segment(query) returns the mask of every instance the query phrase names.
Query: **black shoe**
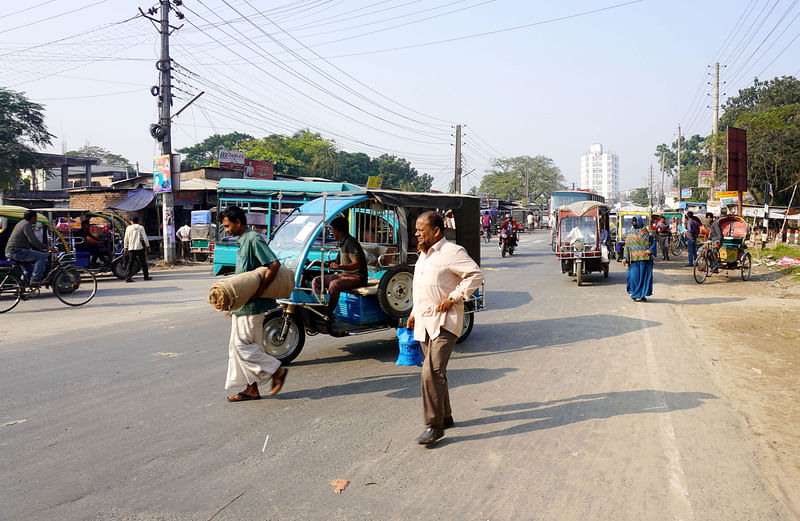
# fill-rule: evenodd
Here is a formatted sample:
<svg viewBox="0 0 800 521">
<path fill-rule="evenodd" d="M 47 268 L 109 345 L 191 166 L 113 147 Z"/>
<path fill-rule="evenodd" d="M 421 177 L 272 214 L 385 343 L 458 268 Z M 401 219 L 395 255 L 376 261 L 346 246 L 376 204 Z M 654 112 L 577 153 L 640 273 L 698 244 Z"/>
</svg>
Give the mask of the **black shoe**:
<svg viewBox="0 0 800 521">
<path fill-rule="evenodd" d="M 443 429 L 435 429 L 429 425 L 425 430 L 416 440 L 418 444 L 427 445 L 434 445 L 437 441 L 443 437 L 444 433 Z"/>
<path fill-rule="evenodd" d="M 693 264 L 686 264 L 685 267 L 693 267 Z"/>
<path fill-rule="evenodd" d="M 124 281 L 127 283 L 135 282 L 134 281 L 133 279 L 129 279 Z"/>
<path fill-rule="evenodd" d="M 643 297 L 639 300 L 642 302 L 647 302 L 647 301 L 646 297 Z"/>
<path fill-rule="evenodd" d="M 152 277 L 147 276 L 149 277 L 144 277 L 144 280 L 147 281 L 152 280 Z"/>
<path fill-rule="evenodd" d="M 443 421 L 443 429 L 447 429 L 454 426 L 455 424 L 452 416 L 448 416 L 450 417 L 446 417 Z"/>
</svg>

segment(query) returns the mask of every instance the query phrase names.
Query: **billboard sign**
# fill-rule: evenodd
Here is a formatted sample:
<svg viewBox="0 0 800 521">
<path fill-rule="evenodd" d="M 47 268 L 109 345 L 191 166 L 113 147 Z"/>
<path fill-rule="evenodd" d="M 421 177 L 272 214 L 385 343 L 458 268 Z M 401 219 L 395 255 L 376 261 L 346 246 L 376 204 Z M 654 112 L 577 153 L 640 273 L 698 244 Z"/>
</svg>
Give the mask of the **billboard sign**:
<svg viewBox="0 0 800 521">
<path fill-rule="evenodd" d="M 728 154 L 728 177 L 727 188 L 731 191 L 743 192 L 747 190 L 747 154 L 746 131 L 733 127 L 727 127 Z"/>
<path fill-rule="evenodd" d="M 245 156 L 244 152 L 238 151 L 229 151 L 224 149 L 220 149 L 219 154 L 219 168 L 223 169 L 236 170 L 241 171 L 245 170 Z"/>
<path fill-rule="evenodd" d="M 690 198 L 692 195 L 692 188 L 682 188 L 681 191 L 681 198 Z"/>
<path fill-rule="evenodd" d="M 247 159 L 244 159 L 244 178 L 263 179 L 274 179 L 274 165 L 270 162 Z"/>
<path fill-rule="evenodd" d="M 172 186 L 170 162 L 170 155 L 163 155 L 161 156 L 156 156 L 153 161 L 153 189 L 154 193 L 163 193 L 172 191 Z"/>
<path fill-rule="evenodd" d="M 367 188 L 370 189 L 380 189 L 382 185 L 382 178 L 374 176 L 370 176 L 368 177 Z"/>
<path fill-rule="evenodd" d="M 698 188 L 712 188 L 712 171 L 699 171 L 698 174 L 698 185 L 697 183 Z"/>
</svg>

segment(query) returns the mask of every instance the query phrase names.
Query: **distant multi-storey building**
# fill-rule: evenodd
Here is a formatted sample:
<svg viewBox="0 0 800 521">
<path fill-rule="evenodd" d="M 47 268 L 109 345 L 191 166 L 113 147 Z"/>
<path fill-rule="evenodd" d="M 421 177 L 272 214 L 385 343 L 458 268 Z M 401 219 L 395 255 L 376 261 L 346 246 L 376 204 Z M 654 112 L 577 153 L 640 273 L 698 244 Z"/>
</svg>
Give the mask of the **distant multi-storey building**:
<svg viewBox="0 0 800 521">
<path fill-rule="evenodd" d="M 602 144 L 592 144 L 588 153 L 583 154 L 581 158 L 580 185 L 582 189 L 590 189 L 605 197 L 607 202 L 614 203 L 619 197 L 619 165 L 617 153 L 609 152 L 604 152 Z"/>
</svg>

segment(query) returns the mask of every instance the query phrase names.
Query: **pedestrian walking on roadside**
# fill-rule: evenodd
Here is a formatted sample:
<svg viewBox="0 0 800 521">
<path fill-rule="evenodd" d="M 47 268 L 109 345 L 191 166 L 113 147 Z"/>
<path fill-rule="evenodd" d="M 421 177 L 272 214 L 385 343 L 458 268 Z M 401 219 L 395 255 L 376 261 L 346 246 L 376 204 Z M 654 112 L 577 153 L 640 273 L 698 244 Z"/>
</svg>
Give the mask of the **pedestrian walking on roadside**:
<svg viewBox="0 0 800 521">
<path fill-rule="evenodd" d="M 181 248 L 181 257 L 184 261 L 188 257 L 190 253 L 191 241 L 191 228 L 188 221 L 176 231 L 176 237 L 180 240 Z"/>
<path fill-rule="evenodd" d="M 663 217 L 656 226 L 656 235 L 658 242 L 658 246 L 661 250 L 662 254 L 662 260 L 669 261 L 669 248 L 671 236 L 670 226 Z"/>
<path fill-rule="evenodd" d="M 688 211 L 686 215 L 686 221 L 685 225 L 688 255 L 688 262 L 687 267 L 691 267 L 694 265 L 697 255 L 697 238 L 700 233 L 700 224 L 699 219 L 695 218 L 692 211 Z"/>
<path fill-rule="evenodd" d="M 425 430 L 416 440 L 419 444 L 432 445 L 444 436 L 444 429 L 454 425 L 451 409 L 446 371 L 450 355 L 463 327 L 464 303 L 481 283 L 483 276 L 478 265 L 461 246 L 447 241 L 444 237 L 444 219 L 438 214 L 431 211 L 420 215 L 416 221 L 416 236 L 420 251 L 415 267 L 413 283 L 413 310 L 407 321 L 407 328 L 414 331 L 414 339 L 420 342 L 425 356 L 421 374 L 421 389 Z"/>
<path fill-rule="evenodd" d="M 229 403 L 261 399 L 258 385 L 272 381 L 271 389 L 268 394 L 272 397 L 282 389 L 289 371 L 281 366 L 281 362 L 265 352 L 262 343 L 264 313 L 276 307 L 274 299 L 253 297 L 244 306 L 229 313 L 231 324 L 228 367 L 225 388 L 230 389 L 245 386 L 243 391 L 228 397 Z M 280 262 L 271 250 L 262 236 L 248 228 L 246 214 L 239 206 L 227 206 L 222 213 L 222 224 L 229 236 L 238 236 L 236 243 L 238 248 L 235 267 L 235 274 L 244 273 L 263 266 L 267 267 L 268 271 L 255 295 L 260 295 L 275 278 L 280 267 Z"/>
<path fill-rule="evenodd" d="M 126 282 L 133 282 L 134 269 L 137 259 L 141 267 L 144 276 L 144 280 L 151 280 L 147 266 L 145 250 L 149 253 L 151 251 L 148 238 L 144 227 L 140 225 L 138 215 L 131 218 L 131 224 L 126 227 L 123 246 L 127 264 L 126 275 Z"/>
<path fill-rule="evenodd" d="M 646 302 L 646 297 L 652 295 L 653 287 L 653 255 L 654 242 L 642 218 L 634 216 L 632 223 L 632 229 L 625 240 L 623 263 L 628 267 L 626 288 L 632 299 L 637 302 Z"/>
</svg>

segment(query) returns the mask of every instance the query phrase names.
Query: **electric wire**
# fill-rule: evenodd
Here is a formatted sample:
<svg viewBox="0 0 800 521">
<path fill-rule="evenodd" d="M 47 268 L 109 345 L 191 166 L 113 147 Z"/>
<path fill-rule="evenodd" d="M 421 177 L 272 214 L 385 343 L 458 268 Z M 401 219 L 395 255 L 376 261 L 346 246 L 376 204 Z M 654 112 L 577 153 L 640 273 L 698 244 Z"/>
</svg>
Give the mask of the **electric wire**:
<svg viewBox="0 0 800 521">
<path fill-rule="evenodd" d="M 0 30 L 0 34 L 2 34 L 24 28 L 64 16 L 87 9 L 108 1 L 109 0 L 98 0 L 90 4 L 61 13 L 44 18 L 6 29 Z"/>
</svg>

